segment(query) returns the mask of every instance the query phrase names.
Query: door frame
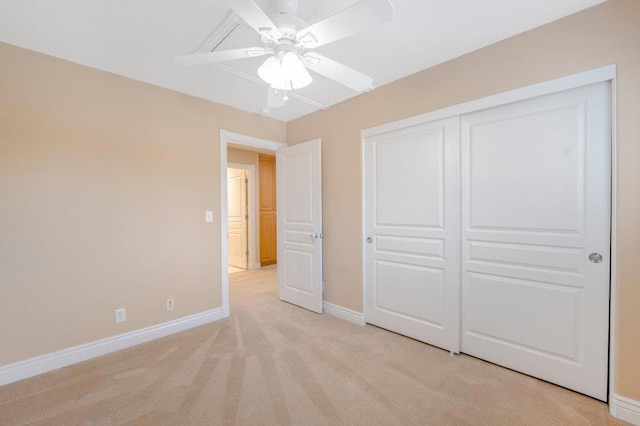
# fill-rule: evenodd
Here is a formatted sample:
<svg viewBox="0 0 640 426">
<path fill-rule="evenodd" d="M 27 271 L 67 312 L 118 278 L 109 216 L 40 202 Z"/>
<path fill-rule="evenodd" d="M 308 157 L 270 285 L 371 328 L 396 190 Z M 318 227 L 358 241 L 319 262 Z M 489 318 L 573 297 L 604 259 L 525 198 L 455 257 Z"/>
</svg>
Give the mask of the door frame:
<svg viewBox="0 0 640 426">
<path fill-rule="evenodd" d="M 248 150 L 266 153 L 274 155 L 277 150 L 288 145 L 284 143 L 278 142 L 235 133 L 222 129 L 220 131 L 220 149 L 219 153 L 220 181 L 220 262 L 221 302 L 221 315 L 223 319 L 230 316 L 229 296 L 228 257 L 228 245 L 227 238 L 224 238 L 228 231 L 227 183 L 227 170 L 228 166 L 227 157 L 227 149 L 229 145 Z M 252 209 L 258 203 L 253 203 Z M 254 180 L 257 173 L 253 173 Z M 257 253 L 257 246 L 254 252 Z"/>
<path fill-rule="evenodd" d="M 615 63 L 571 75 L 527 86 L 459 104 L 367 129 L 361 131 L 361 155 L 362 209 L 361 216 L 362 224 L 361 244 L 363 288 L 362 306 L 365 306 L 366 288 L 364 280 L 366 272 L 365 213 L 366 201 L 365 161 L 364 152 L 366 139 L 389 132 L 454 116 L 458 116 L 486 109 L 602 82 L 611 82 L 611 241 L 609 320 L 609 343 L 608 354 L 609 360 L 608 397 L 610 412 L 615 416 L 616 409 L 621 408 L 618 402 L 620 398 L 615 392 L 615 351 L 617 340 L 616 331 L 617 293 L 617 188 L 618 184 L 617 153 L 617 141 L 616 82 L 617 68 Z"/>
<path fill-rule="evenodd" d="M 247 188 L 249 204 L 248 206 L 247 213 L 249 215 L 248 230 L 248 247 L 249 255 L 248 259 L 247 270 L 260 269 L 259 259 L 256 259 L 257 247 L 259 247 L 259 235 L 256 234 L 257 225 L 256 210 L 257 199 L 256 182 L 255 165 L 236 163 L 231 163 L 227 162 L 227 168 L 239 169 L 249 171 L 249 175 Z"/>
</svg>

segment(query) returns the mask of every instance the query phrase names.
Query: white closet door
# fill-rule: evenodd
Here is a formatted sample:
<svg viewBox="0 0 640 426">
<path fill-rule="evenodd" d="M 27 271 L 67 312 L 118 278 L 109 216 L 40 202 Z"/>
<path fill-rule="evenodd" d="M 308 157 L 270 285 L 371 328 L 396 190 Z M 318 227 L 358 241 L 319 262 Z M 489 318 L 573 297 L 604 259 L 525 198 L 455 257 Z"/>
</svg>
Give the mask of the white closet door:
<svg viewBox="0 0 640 426">
<path fill-rule="evenodd" d="M 607 399 L 607 367 L 610 257 L 610 95 L 608 82 L 469 114 L 461 118 L 462 156 L 462 287 L 462 352 L 541 378 L 602 400 Z"/>
<path fill-rule="evenodd" d="M 365 306 L 367 322 L 455 352 L 459 352 L 460 308 L 459 243 L 459 124 L 458 117 L 399 130 L 364 140 L 365 196 Z"/>
<path fill-rule="evenodd" d="M 319 313 L 323 312 L 322 245 L 322 184 L 321 141 L 317 139 L 278 150 L 276 159 L 277 185 L 277 215 L 278 295 L 282 300 Z"/>
</svg>

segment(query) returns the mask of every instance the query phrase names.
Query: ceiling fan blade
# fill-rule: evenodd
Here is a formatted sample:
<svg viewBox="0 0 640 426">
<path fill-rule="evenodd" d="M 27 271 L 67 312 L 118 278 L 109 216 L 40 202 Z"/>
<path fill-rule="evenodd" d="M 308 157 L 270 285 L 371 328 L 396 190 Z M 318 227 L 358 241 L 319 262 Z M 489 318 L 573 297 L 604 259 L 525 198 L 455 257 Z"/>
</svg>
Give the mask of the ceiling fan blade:
<svg viewBox="0 0 640 426">
<path fill-rule="evenodd" d="M 312 48 L 324 45 L 332 42 L 361 32 L 365 30 L 389 21 L 393 19 L 394 14 L 393 7 L 388 0 L 364 0 L 301 30 L 297 34 L 298 42 L 305 47 Z"/>
<path fill-rule="evenodd" d="M 314 52 L 310 52 L 303 55 L 302 62 L 307 68 L 316 72 L 358 92 L 364 91 L 371 88 L 373 83 L 373 78 L 328 58 Z"/>
<path fill-rule="evenodd" d="M 211 52 L 191 54 L 191 55 L 178 56 L 173 59 L 174 63 L 181 65 L 195 65 L 215 63 L 232 60 L 261 56 L 271 53 L 273 51 L 260 47 L 254 47 L 250 48 L 246 48 Z"/>
<path fill-rule="evenodd" d="M 229 7 L 247 23 L 251 27 L 260 34 L 270 40 L 277 42 L 280 38 L 281 34 L 277 27 L 258 5 L 252 0 L 227 0 Z"/>
</svg>

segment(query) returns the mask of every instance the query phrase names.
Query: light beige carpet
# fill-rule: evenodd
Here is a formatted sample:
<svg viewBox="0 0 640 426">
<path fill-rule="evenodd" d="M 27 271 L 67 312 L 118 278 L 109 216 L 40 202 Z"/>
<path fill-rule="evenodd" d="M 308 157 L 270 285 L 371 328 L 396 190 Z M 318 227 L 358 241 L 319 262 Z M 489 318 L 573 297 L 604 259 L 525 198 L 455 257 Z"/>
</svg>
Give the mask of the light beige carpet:
<svg viewBox="0 0 640 426">
<path fill-rule="evenodd" d="M 228 273 L 231 274 L 237 273 L 240 272 L 244 272 L 248 270 L 244 269 L 232 266 L 233 265 L 228 265 Z"/>
<path fill-rule="evenodd" d="M 277 300 L 275 296 L 275 267 L 264 270 L 232 274 L 230 288 L 232 315 L 227 319 L 0 388 L 0 425 L 40 424 L 55 425 L 95 424 L 224 425 L 439 425 L 447 424 L 503 425 L 585 425 L 620 424 L 608 414 L 607 404 L 465 355 L 450 357 L 447 352 L 372 326 L 361 327 L 326 315 L 318 315 Z"/>
</svg>

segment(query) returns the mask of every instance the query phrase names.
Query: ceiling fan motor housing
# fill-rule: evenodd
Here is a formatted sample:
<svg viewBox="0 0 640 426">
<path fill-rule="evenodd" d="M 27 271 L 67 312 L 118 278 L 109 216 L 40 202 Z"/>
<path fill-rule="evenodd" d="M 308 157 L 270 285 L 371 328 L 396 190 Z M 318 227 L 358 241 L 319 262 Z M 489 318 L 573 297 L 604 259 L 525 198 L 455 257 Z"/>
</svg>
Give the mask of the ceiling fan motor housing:
<svg viewBox="0 0 640 426">
<path fill-rule="evenodd" d="M 299 30 L 307 26 L 306 22 L 294 15 L 288 14 L 278 14 L 270 16 L 270 17 L 281 33 L 282 38 L 291 40 L 296 42 L 296 35 Z"/>
<path fill-rule="evenodd" d="M 275 10 L 277 14 L 286 14 L 293 15 L 297 12 L 299 5 L 298 0 L 272 0 L 273 5 Z"/>
</svg>

